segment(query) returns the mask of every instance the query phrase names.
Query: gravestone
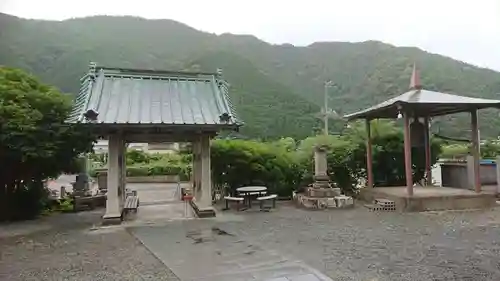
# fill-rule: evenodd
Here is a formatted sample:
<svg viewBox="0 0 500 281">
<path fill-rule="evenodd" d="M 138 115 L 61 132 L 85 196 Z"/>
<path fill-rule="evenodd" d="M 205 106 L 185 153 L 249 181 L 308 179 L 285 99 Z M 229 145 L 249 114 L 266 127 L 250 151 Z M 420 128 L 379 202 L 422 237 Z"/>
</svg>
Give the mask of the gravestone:
<svg viewBox="0 0 500 281">
<path fill-rule="evenodd" d="M 91 194 L 89 186 L 89 177 L 87 173 L 81 173 L 76 176 L 76 180 L 74 184 L 73 185 L 73 195 L 76 196 L 81 197 L 86 196 L 90 196 Z"/>
<path fill-rule="evenodd" d="M 101 169 L 96 169 L 97 177 L 97 179 L 99 194 L 106 194 L 107 192 L 107 168 L 99 168 Z"/>
</svg>

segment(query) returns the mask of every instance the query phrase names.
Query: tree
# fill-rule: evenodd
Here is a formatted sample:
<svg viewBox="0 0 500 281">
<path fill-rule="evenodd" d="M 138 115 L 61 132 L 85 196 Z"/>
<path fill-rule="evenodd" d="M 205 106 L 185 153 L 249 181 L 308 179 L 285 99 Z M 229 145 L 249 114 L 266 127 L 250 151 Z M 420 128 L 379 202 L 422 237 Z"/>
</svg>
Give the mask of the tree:
<svg viewBox="0 0 500 281">
<path fill-rule="evenodd" d="M 75 158 L 80 154 L 91 150 L 94 137 L 81 125 L 71 125 L 63 123 L 71 109 L 71 99 L 69 95 L 64 95 L 54 88 L 41 83 L 35 78 L 20 70 L 0 66 L 0 161 L 1 165 L 0 174 L 0 220 L 10 220 L 31 218 L 37 215 L 42 208 L 40 200 L 43 196 L 43 180 L 55 176 L 64 171 L 69 171 L 75 168 Z"/>
</svg>

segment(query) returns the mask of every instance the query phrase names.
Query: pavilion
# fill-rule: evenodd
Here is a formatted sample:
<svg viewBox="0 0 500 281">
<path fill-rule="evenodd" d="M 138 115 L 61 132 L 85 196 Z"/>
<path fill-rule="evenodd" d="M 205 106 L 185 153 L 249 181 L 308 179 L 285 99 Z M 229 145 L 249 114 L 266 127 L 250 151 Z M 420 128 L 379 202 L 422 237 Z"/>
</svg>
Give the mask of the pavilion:
<svg viewBox="0 0 500 281">
<path fill-rule="evenodd" d="M 228 83 L 224 80 L 220 69 L 215 73 L 198 73 L 98 67 L 95 63 L 90 63 L 89 71 L 81 80 L 81 88 L 67 122 L 88 124 L 96 135 L 108 140 L 108 164 L 106 213 L 103 218 L 104 222 L 117 223 L 121 222 L 123 205 L 125 200 L 125 188 L 126 168 L 125 155 L 127 143 L 136 142 L 142 143 L 153 142 L 191 142 L 193 146 L 193 207 L 198 211 L 216 214 L 212 207 L 212 186 L 210 160 L 210 140 L 221 130 L 238 130 L 242 123 L 238 118 L 228 96 Z"/>
<path fill-rule="evenodd" d="M 388 119 L 403 118 L 404 134 L 404 152 L 405 158 L 406 194 L 398 193 L 405 198 L 410 198 L 414 197 L 414 184 L 412 172 L 411 153 L 412 141 L 422 141 L 424 147 L 426 163 L 426 183 L 431 185 L 431 162 L 429 124 L 429 118 L 434 117 L 463 112 L 470 112 L 471 120 L 472 142 L 472 153 L 473 162 L 471 174 L 473 181 L 473 188 L 476 193 L 481 193 L 480 173 L 480 161 L 478 131 L 478 123 L 477 110 L 487 108 L 500 108 L 500 100 L 495 100 L 469 97 L 450 94 L 426 90 L 421 85 L 418 71 L 414 64 L 409 90 L 405 93 L 363 110 L 343 116 L 348 120 L 361 119 L 366 119 L 366 124 L 367 138 L 366 142 L 367 150 L 367 187 L 372 188 L 374 184 L 372 162 L 372 148 L 370 126 L 370 121 L 376 119 Z M 423 126 L 419 126 L 423 136 L 412 136 L 413 129 L 410 125 L 410 118 L 415 122 L 412 125 L 418 124 L 420 119 L 423 119 Z M 423 137 L 423 140 L 416 140 L 415 137 Z"/>
</svg>

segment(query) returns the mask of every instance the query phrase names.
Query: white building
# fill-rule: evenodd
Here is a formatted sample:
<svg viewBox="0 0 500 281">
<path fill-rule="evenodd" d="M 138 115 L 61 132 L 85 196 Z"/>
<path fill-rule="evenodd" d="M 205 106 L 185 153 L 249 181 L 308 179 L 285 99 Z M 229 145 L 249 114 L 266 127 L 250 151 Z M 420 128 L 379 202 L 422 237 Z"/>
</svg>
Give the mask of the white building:
<svg viewBox="0 0 500 281">
<path fill-rule="evenodd" d="M 170 153 L 179 151 L 179 143 L 130 143 L 128 145 L 128 149 L 140 150 L 145 152 L 154 153 Z M 94 153 L 108 153 L 108 140 L 98 140 L 94 147 Z"/>
</svg>

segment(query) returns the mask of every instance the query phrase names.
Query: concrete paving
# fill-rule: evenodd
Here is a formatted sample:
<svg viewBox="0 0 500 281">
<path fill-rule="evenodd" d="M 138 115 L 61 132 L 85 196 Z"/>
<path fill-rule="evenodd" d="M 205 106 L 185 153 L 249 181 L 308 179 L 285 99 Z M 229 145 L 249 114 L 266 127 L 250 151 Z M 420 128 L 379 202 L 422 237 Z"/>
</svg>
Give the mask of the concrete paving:
<svg viewBox="0 0 500 281">
<path fill-rule="evenodd" d="M 127 188 L 137 190 L 141 204 L 138 213 L 124 224 L 151 252 L 177 275 L 182 281 L 248 281 L 252 280 L 273 281 L 289 280 L 308 281 L 327 281 L 332 280 L 299 260 L 288 258 L 279 253 L 262 248 L 239 235 L 226 232 L 214 226 L 219 223 L 240 222 L 245 218 L 240 214 L 230 213 L 219 213 L 217 218 L 206 220 L 188 220 L 194 217 L 191 208 L 179 199 L 179 187 L 175 184 L 128 184 Z"/>
<path fill-rule="evenodd" d="M 133 228 L 129 230 L 159 259 L 166 265 L 183 281 L 284 281 L 292 280 L 315 281 L 328 281 L 332 280 L 299 260 L 287 257 L 276 251 L 269 250 L 251 242 L 245 237 L 224 230 L 215 226 L 214 221 L 197 221 L 172 223 L 167 226 L 157 227 L 157 226 Z"/>
<path fill-rule="evenodd" d="M 140 205 L 137 213 L 129 215 L 123 225 L 126 226 L 149 225 L 154 223 L 159 224 L 175 220 L 193 219 L 195 217 L 191 207 L 185 202 L 180 200 L 180 190 L 178 184 L 168 183 L 150 183 L 146 184 L 136 183 L 127 183 L 127 189 L 136 190 L 140 200 Z M 181 185 L 189 185 L 184 183 Z"/>
</svg>

